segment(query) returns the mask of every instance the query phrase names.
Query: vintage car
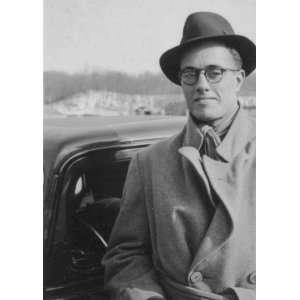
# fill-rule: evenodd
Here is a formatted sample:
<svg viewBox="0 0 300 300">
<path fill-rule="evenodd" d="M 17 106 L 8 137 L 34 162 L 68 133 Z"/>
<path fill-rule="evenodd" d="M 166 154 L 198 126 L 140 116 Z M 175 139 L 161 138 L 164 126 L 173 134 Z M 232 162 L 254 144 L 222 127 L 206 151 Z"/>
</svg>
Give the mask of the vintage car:
<svg viewBox="0 0 300 300">
<path fill-rule="evenodd" d="M 120 200 L 129 162 L 133 155 L 145 147 L 180 131 L 184 125 L 185 117 L 141 116 L 137 117 L 73 117 L 45 119 L 44 124 L 44 299 L 108 299 L 103 289 L 103 279 L 104 271 L 101 261 L 106 249 L 109 236 L 120 206 Z"/>
</svg>

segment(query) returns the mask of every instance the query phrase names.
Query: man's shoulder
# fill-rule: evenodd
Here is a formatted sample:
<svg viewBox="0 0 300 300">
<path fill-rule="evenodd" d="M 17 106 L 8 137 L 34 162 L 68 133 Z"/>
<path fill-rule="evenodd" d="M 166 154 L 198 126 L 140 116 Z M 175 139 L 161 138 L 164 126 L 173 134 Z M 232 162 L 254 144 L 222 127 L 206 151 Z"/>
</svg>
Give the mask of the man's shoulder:
<svg viewBox="0 0 300 300">
<path fill-rule="evenodd" d="M 254 109 L 244 109 L 246 112 L 249 124 L 250 138 L 251 141 L 254 142 L 255 142 L 256 138 L 256 110 Z"/>
<path fill-rule="evenodd" d="M 185 128 L 173 136 L 172 136 L 155 143 L 139 152 L 139 155 L 141 160 L 145 160 L 148 158 L 167 156 L 173 153 L 177 152 L 177 150 L 181 147 L 184 134 Z"/>
<path fill-rule="evenodd" d="M 252 129 L 255 129 L 256 117 L 256 110 L 255 108 L 251 109 L 247 108 L 241 108 L 241 113 L 242 113 L 244 118 L 255 128 Z"/>
<path fill-rule="evenodd" d="M 255 109 L 241 108 L 241 116 L 239 126 L 245 127 L 240 131 L 244 134 L 246 134 L 249 140 L 249 141 L 254 140 L 255 140 L 256 136 L 256 111 Z"/>
<path fill-rule="evenodd" d="M 243 108 L 241 112 L 242 116 L 242 122 L 240 122 L 239 126 L 243 126 L 238 131 L 239 134 L 242 135 L 240 138 L 244 147 L 243 147 L 249 155 L 251 152 L 251 155 L 255 157 L 256 149 L 256 111 L 255 109 L 251 109 Z"/>
</svg>

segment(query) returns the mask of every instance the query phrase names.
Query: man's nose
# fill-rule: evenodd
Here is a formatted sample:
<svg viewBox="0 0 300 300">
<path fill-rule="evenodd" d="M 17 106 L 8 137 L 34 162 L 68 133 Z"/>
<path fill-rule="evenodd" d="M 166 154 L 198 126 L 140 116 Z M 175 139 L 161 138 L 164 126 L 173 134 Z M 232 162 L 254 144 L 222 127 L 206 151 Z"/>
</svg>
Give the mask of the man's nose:
<svg viewBox="0 0 300 300">
<path fill-rule="evenodd" d="M 200 91 L 204 90 L 206 91 L 210 89 L 209 83 L 204 73 L 205 72 L 200 72 L 200 75 L 199 73 L 198 79 L 195 85 L 196 90 Z"/>
</svg>

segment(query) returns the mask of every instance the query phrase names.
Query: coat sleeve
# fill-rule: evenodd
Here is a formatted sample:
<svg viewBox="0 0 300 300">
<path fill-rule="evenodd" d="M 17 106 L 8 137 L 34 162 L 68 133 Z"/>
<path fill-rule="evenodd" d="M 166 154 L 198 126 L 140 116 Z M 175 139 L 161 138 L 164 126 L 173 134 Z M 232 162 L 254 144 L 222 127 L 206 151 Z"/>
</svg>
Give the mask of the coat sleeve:
<svg viewBox="0 0 300 300">
<path fill-rule="evenodd" d="M 108 250 L 103 260 L 105 268 L 105 285 L 106 289 L 110 294 L 112 299 L 129 300 L 164 299 L 164 294 L 162 289 L 158 282 L 155 271 L 152 264 L 151 253 L 151 246 L 148 219 L 145 206 L 144 189 L 143 182 L 139 166 L 138 155 L 132 161 L 129 168 L 123 192 L 120 212 L 113 229 L 108 246 Z"/>
</svg>

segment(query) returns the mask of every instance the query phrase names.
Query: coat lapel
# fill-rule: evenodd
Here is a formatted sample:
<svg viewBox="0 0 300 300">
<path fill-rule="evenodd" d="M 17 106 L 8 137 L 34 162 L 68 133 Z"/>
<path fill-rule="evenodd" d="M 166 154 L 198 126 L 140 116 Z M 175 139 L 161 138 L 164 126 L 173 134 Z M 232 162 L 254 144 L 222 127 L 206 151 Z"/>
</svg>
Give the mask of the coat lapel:
<svg viewBox="0 0 300 300">
<path fill-rule="evenodd" d="M 252 139 L 255 133 L 254 122 L 249 121 L 249 118 L 241 108 L 225 138 L 217 149 L 220 158 L 220 162 L 204 155 L 201 161 L 198 149 L 199 138 L 197 138 L 197 132 L 193 126 L 188 123 L 183 147 L 178 150 L 193 166 L 204 182 L 211 198 L 214 193 L 220 201 L 216 208 L 215 214 L 194 258 L 190 268 L 191 274 L 196 268 L 205 263 L 208 256 L 220 248 L 227 240 L 231 234 L 234 228 L 235 219 L 237 218 L 237 198 L 238 190 L 237 180 L 238 182 L 237 174 L 234 170 L 234 159 L 244 148 L 248 141 Z"/>
<path fill-rule="evenodd" d="M 235 215 L 236 186 L 232 177 L 230 185 L 227 179 L 230 178 L 230 168 L 229 163 L 216 161 L 204 155 L 203 162 L 204 171 L 206 174 L 211 188 L 220 201 L 217 206 L 215 213 L 206 233 L 202 241 L 190 267 L 191 273 L 199 266 L 204 263 L 205 265 L 207 257 L 210 255 L 222 246 L 230 236 L 233 230 Z"/>
<path fill-rule="evenodd" d="M 196 171 L 197 173 L 203 181 L 207 192 L 209 197 L 211 201 L 213 201 L 212 199 L 211 188 L 210 188 L 207 176 L 206 176 L 202 166 L 200 162 L 201 162 L 201 160 L 199 152 L 197 149 L 191 146 L 185 146 L 183 147 L 182 147 L 178 150 L 180 154 L 188 160 L 192 165 Z"/>
<path fill-rule="evenodd" d="M 237 178 L 233 174 L 231 166 L 231 163 L 227 162 L 223 162 L 217 161 L 212 159 L 207 156 L 203 156 L 203 164 L 205 172 L 206 173 L 211 187 L 224 205 L 229 215 L 233 219 L 235 219 L 236 211 L 235 213 L 236 207 L 237 183 Z"/>
</svg>

